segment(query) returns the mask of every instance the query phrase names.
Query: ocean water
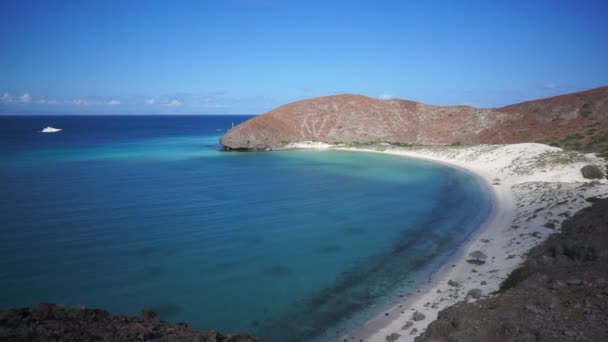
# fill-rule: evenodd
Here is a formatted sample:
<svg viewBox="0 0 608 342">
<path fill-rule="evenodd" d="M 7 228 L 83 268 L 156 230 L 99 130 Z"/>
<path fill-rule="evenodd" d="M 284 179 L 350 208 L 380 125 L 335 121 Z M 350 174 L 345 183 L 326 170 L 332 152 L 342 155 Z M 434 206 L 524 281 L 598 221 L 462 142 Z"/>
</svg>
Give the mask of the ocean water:
<svg viewBox="0 0 608 342">
<path fill-rule="evenodd" d="M 0 117 L 0 309 L 35 305 L 46 302 L 104 308 L 115 314 L 138 315 L 142 307 L 151 308 L 167 321 L 182 321 L 197 329 L 218 329 L 223 332 L 246 332 L 262 337 L 264 341 L 303 341 L 333 339 L 375 315 L 429 276 L 488 216 L 491 210 L 490 196 L 482 184 L 468 173 L 430 162 L 376 154 L 327 151 L 290 151 L 266 153 L 228 153 L 219 151 L 218 137 L 232 124 L 247 120 L 247 116 L 35 116 L 27 117 Z M 48 125 L 65 129 L 56 135 L 35 132 Z"/>
</svg>

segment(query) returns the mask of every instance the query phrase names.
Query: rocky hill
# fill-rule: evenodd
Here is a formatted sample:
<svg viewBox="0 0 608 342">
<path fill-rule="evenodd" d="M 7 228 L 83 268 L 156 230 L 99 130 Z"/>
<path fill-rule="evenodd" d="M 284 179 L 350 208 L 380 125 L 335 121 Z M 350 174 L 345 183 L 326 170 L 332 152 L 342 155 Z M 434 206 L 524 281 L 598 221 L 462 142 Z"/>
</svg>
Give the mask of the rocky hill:
<svg viewBox="0 0 608 342">
<path fill-rule="evenodd" d="M 190 330 L 185 322 L 174 324 L 161 321 L 152 311 L 143 309 L 141 318 L 122 316 L 113 316 L 104 310 L 79 308 L 65 309 L 61 306 L 50 304 L 41 304 L 36 308 L 25 308 L 0 311 L 0 341 L 11 342 L 50 341 L 72 341 L 76 342 L 99 341 L 128 342 L 134 341 L 181 342 L 257 342 L 256 338 L 241 334 L 223 335 L 214 330 L 206 332 Z"/>
<path fill-rule="evenodd" d="M 536 341 L 608 341 L 608 199 L 601 200 L 590 198 L 595 204 L 577 213 L 562 224 L 562 234 L 555 234 L 542 244 L 532 250 L 523 266 L 511 273 L 502 285 L 500 295 L 472 303 L 460 303 L 441 311 L 436 321 L 430 324 L 424 334 L 416 338 L 416 342 L 452 342 L 477 341 L 481 342 Z"/>
<path fill-rule="evenodd" d="M 225 149 L 243 150 L 277 148 L 288 142 L 313 140 L 333 143 L 372 142 L 378 141 L 423 144 L 457 144 L 543 142 L 555 145 L 597 152 L 608 151 L 608 86 L 595 89 L 497 108 L 478 108 L 467 106 L 435 106 L 400 99 L 380 100 L 358 95 L 340 95 L 321 97 L 291 103 L 249 120 L 229 130 L 220 140 Z"/>
</svg>

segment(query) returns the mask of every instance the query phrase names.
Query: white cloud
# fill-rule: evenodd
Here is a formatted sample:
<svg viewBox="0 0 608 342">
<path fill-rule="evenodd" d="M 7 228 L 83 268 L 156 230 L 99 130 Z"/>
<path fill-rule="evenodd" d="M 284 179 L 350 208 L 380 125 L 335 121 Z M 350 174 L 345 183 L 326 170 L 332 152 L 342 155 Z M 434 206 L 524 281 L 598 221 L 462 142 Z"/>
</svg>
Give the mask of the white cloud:
<svg viewBox="0 0 608 342">
<path fill-rule="evenodd" d="M 5 103 L 9 103 L 13 101 L 13 96 L 8 93 L 4 93 L 2 97 L 0 97 L 1 102 Z"/>
<path fill-rule="evenodd" d="M 555 89 L 559 87 L 559 84 L 550 82 L 548 83 L 543 84 L 543 89 L 552 90 L 550 89 Z"/>
<path fill-rule="evenodd" d="M 119 105 L 122 103 L 118 100 L 116 100 L 114 99 L 109 101 L 108 100 L 107 105 L 114 106 Z"/>
<path fill-rule="evenodd" d="M 75 99 L 71 101 L 69 101 L 73 104 L 77 105 L 81 105 L 85 106 L 89 105 L 89 102 L 87 100 L 81 99 Z"/>
<path fill-rule="evenodd" d="M 394 99 L 395 97 L 394 95 L 390 94 L 383 94 L 379 96 L 379 99 L 383 100 L 387 100 Z"/>
<path fill-rule="evenodd" d="M 168 107 L 176 107 L 181 106 L 182 103 L 179 101 L 175 99 L 172 100 L 165 104 L 164 105 Z"/>
<path fill-rule="evenodd" d="M 20 102 L 26 104 L 31 102 L 32 100 L 32 96 L 28 93 L 24 93 L 19 99 Z"/>
<path fill-rule="evenodd" d="M 32 101 L 35 103 L 47 105 L 54 105 L 59 104 L 59 101 L 55 100 L 57 99 L 52 99 L 42 98 L 40 99 Z"/>
<path fill-rule="evenodd" d="M 144 102 L 146 105 L 154 105 L 156 102 L 157 101 L 153 98 L 148 98 L 150 99 L 145 99 Z"/>
</svg>

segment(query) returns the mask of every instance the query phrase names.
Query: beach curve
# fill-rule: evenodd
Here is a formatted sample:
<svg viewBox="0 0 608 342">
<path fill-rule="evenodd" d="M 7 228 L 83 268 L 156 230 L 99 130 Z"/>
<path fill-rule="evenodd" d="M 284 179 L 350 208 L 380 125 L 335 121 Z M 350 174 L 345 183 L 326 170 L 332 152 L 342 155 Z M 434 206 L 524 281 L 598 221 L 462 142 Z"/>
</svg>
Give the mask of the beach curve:
<svg viewBox="0 0 608 342">
<path fill-rule="evenodd" d="M 493 199 L 493 210 L 488 218 L 429 279 L 418 287 L 413 294 L 406 296 L 389 309 L 348 334 L 339 337 L 339 341 L 412 341 L 426 329 L 442 309 L 462 301 L 472 301 L 489 296 L 498 291 L 502 282 L 525 258 L 526 252 L 543 241 L 552 233 L 558 231 L 563 220 L 590 204 L 584 199 L 590 197 L 600 197 L 608 195 L 608 185 L 605 180 L 599 181 L 592 186 L 580 186 L 589 183 L 579 171 L 586 164 L 601 164 L 604 160 L 590 154 L 584 155 L 541 144 L 531 143 L 507 145 L 485 145 L 450 147 L 442 146 L 420 146 L 403 148 L 384 143 L 363 146 L 333 145 L 316 142 L 300 142 L 287 145 L 287 149 L 314 149 L 382 153 L 437 162 L 461 169 L 472 174 L 485 183 Z M 487 257 L 485 265 L 477 265 L 467 262 L 468 255 L 475 251 L 482 251 Z"/>
</svg>

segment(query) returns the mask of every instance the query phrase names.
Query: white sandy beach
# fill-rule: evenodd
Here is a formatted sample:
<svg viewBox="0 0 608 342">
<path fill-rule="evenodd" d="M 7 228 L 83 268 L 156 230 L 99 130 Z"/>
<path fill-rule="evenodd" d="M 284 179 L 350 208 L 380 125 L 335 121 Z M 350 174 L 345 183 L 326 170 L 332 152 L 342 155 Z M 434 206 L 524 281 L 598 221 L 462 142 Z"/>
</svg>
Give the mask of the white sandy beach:
<svg viewBox="0 0 608 342">
<path fill-rule="evenodd" d="M 343 145 L 331 145 L 315 142 L 290 143 L 286 148 L 321 149 L 330 149 L 382 153 L 431 160 L 462 168 L 474 173 L 486 182 L 494 197 L 494 211 L 489 220 L 461 248 L 450 261 L 413 294 L 406 296 L 392 308 L 349 334 L 339 337 L 339 341 L 412 341 L 425 330 L 428 324 L 435 320 L 439 311 L 458 302 L 477 300 L 468 295 L 469 291 L 475 289 L 481 290 L 481 298 L 492 295 L 512 270 L 522 263 L 528 250 L 545 240 L 552 233 L 559 232 L 562 221 L 591 204 L 585 199 L 591 197 L 608 197 L 608 184 L 606 179 L 594 182 L 583 177 L 580 168 L 592 163 L 603 169 L 606 161 L 593 155 L 564 151 L 559 148 L 533 143 L 506 145 L 485 145 L 458 147 L 422 147 L 400 148 L 385 144 L 377 144 L 367 148 L 354 148 Z M 470 253 L 478 250 L 487 255 L 487 262 L 479 266 L 467 262 Z M 416 315 L 418 320 L 413 319 L 414 312 L 422 313 Z"/>
</svg>

